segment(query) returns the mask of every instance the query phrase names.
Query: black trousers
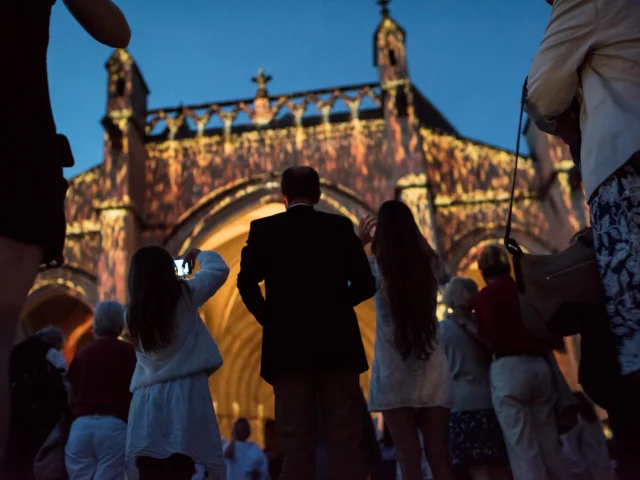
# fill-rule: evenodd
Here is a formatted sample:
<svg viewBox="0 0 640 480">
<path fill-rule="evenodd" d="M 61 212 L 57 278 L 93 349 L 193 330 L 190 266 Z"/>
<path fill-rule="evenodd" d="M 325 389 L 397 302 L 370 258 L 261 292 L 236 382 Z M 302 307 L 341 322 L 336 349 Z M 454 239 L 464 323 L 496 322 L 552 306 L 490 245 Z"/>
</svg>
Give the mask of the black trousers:
<svg viewBox="0 0 640 480">
<path fill-rule="evenodd" d="M 640 385 L 628 378 L 623 378 L 624 385 L 617 398 L 607 410 L 609 415 L 609 424 L 612 430 L 617 463 L 616 473 L 620 480 L 640 480 Z"/>
<path fill-rule="evenodd" d="M 179 454 L 175 454 L 165 459 L 159 459 L 148 457 L 137 457 L 136 463 L 139 473 L 140 480 L 191 480 L 195 472 L 195 461 L 191 458 L 185 455 Z"/>
</svg>

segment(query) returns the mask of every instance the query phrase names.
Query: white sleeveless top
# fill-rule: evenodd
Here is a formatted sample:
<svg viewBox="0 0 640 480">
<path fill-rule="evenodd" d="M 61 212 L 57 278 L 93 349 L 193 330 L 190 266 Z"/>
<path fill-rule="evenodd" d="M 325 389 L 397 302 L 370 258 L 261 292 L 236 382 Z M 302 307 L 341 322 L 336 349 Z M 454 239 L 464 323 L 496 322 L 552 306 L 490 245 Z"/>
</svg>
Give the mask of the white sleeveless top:
<svg viewBox="0 0 640 480">
<path fill-rule="evenodd" d="M 452 399 L 449 371 L 443 345 L 437 339 L 435 348 L 428 360 L 421 360 L 411 357 L 404 360 L 394 344 L 394 326 L 388 301 L 380 279 L 380 273 L 374 256 L 369 261 L 379 289 L 374 297 L 376 309 L 376 328 L 374 352 L 369 398 L 369 410 L 375 412 L 405 407 L 418 408 L 440 406 L 450 408 Z"/>
</svg>

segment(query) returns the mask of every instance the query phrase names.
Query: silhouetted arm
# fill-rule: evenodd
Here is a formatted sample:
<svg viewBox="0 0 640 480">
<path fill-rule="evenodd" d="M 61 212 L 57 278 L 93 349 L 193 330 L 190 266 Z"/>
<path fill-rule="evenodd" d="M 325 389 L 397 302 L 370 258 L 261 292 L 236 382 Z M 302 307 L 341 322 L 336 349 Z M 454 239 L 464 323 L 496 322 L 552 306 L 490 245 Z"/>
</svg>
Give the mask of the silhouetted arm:
<svg viewBox="0 0 640 480">
<path fill-rule="evenodd" d="M 255 223 L 252 222 L 247 242 L 241 253 L 241 259 L 240 270 L 237 280 L 237 287 L 241 297 L 247 308 L 260 324 L 264 326 L 268 321 L 266 301 L 261 291 L 260 284 L 265 278 L 265 260 L 262 256 L 258 243 Z"/>
<path fill-rule="evenodd" d="M 528 75 L 526 111 L 534 122 L 542 131 L 555 135 L 558 117 L 570 108 L 578 92 L 580 85 L 579 70 L 596 41 L 598 14 L 595 0 L 563 0 L 554 2 L 550 20 L 541 44 L 535 56 Z"/>
<path fill-rule="evenodd" d="M 71 13 L 82 27 L 97 41 L 107 46 L 114 48 L 125 48 L 128 46 L 131 36 L 130 28 L 125 17 L 118 7 L 111 0 L 64 0 L 65 4 Z"/>
<path fill-rule="evenodd" d="M 361 239 L 357 236 L 350 221 L 345 218 L 345 229 L 347 229 L 347 253 L 346 262 L 347 272 L 349 283 L 349 297 L 351 305 L 355 306 L 374 296 L 377 289 L 376 282 L 371 270 L 368 258 L 363 247 Z"/>
</svg>

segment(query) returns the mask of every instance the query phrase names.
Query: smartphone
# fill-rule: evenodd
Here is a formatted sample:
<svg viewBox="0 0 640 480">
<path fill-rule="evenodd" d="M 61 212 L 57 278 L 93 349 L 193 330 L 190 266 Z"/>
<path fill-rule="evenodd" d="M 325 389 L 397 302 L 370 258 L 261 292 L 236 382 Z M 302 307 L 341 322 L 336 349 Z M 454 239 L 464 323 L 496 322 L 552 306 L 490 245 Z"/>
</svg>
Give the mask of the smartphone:
<svg viewBox="0 0 640 480">
<path fill-rule="evenodd" d="M 191 274 L 191 268 L 189 264 L 183 264 L 183 259 L 175 259 L 174 262 L 177 276 L 184 277 Z"/>
</svg>

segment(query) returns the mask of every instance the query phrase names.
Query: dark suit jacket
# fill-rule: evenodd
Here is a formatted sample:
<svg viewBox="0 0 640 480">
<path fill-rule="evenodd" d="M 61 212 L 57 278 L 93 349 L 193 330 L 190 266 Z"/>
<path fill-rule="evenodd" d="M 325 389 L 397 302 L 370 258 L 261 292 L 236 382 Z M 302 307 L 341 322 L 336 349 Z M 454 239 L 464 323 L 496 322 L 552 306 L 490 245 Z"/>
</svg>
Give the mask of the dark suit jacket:
<svg viewBox="0 0 640 480">
<path fill-rule="evenodd" d="M 375 295 L 376 286 L 366 255 L 350 221 L 345 217 L 319 212 L 307 206 L 293 206 L 286 212 L 252 222 L 247 244 L 243 249 L 237 285 L 245 305 L 263 327 L 261 376 L 270 384 L 280 374 L 317 372 L 346 367 L 355 368 L 362 374 L 368 367 L 354 306 Z M 264 279 L 266 298 L 262 294 L 260 284 Z"/>
</svg>

